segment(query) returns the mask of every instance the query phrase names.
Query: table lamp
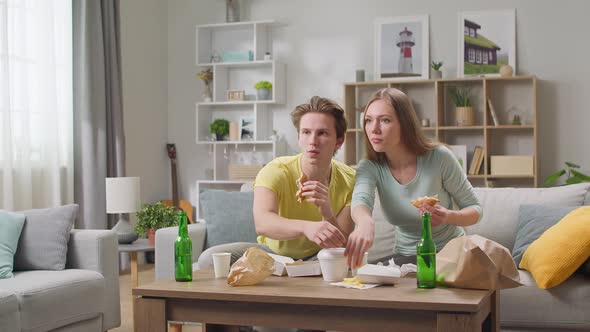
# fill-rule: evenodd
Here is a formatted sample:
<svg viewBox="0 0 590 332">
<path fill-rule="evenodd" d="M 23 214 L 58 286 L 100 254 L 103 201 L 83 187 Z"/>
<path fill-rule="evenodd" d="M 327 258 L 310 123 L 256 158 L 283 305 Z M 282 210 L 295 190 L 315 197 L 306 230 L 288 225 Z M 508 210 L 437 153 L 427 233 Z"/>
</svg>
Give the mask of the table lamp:
<svg viewBox="0 0 590 332">
<path fill-rule="evenodd" d="M 106 178 L 106 209 L 108 214 L 119 214 L 119 220 L 112 230 L 116 232 L 118 236 L 118 242 L 122 244 L 134 242 L 138 237 L 130 223 L 126 214 L 139 211 L 141 203 L 140 200 L 140 177 L 116 177 L 114 178 Z"/>
</svg>

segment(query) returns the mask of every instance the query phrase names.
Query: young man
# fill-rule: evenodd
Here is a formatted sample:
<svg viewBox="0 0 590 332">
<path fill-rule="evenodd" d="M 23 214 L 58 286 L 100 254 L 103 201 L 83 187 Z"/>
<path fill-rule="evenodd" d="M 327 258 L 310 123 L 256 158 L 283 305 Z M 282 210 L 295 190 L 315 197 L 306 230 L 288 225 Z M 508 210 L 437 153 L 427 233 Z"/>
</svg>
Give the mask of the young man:
<svg viewBox="0 0 590 332">
<path fill-rule="evenodd" d="M 331 100 L 315 96 L 308 103 L 297 106 L 291 114 L 292 121 L 298 132 L 298 143 L 301 153 L 295 156 L 279 157 L 267 164 L 259 173 L 254 183 L 254 203 L 253 210 L 256 230 L 259 235 L 258 244 L 250 243 L 232 243 L 209 248 L 200 255 L 198 263 L 198 268 L 206 268 L 212 265 L 212 254 L 218 252 L 232 252 L 232 265 L 248 247 L 256 246 L 268 252 L 290 257 L 294 259 L 314 259 L 320 248 L 344 247 L 348 236 L 354 228 L 350 213 L 350 207 L 355 173 L 353 169 L 332 158 L 344 141 L 347 125 L 343 109 Z"/>
</svg>

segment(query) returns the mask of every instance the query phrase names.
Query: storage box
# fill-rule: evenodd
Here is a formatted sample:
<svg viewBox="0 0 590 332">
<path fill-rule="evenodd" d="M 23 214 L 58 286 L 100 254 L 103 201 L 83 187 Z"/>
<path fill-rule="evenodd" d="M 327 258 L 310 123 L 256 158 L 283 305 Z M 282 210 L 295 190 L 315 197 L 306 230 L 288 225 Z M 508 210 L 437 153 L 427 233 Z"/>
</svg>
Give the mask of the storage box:
<svg viewBox="0 0 590 332">
<path fill-rule="evenodd" d="M 253 61 L 253 52 L 251 51 L 224 51 L 222 57 L 224 62 L 242 62 Z"/>
<path fill-rule="evenodd" d="M 249 165 L 242 165 L 230 164 L 228 168 L 229 176 L 228 174 L 230 180 L 254 180 L 259 172 L 263 165 L 259 164 Z"/>
<path fill-rule="evenodd" d="M 491 170 L 490 174 L 493 175 L 524 176 L 534 176 L 534 160 L 533 156 L 512 156 L 502 155 L 500 156 L 491 156 L 490 158 Z"/>
</svg>

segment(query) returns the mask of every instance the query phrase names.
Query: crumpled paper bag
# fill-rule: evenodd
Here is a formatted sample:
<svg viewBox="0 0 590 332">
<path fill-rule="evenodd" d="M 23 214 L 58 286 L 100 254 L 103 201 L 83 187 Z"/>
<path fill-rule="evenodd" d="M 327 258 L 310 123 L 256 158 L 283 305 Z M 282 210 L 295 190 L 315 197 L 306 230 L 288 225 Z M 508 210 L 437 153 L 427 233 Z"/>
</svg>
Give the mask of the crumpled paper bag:
<svg viewBox="0 0 590 332">
<path fill-rule="evenodd" d="M 519 274 L 509 250 L 500 244 L 478 235 L 470 235 L 452 239 L 436 256 L 436 267 L 437 279 L 450 287 L 491 290 L 511 288 L 521 286 Z"/>
<path fill-rule="evenodd" d="M 255 247 L 251 247 L 231 266 L 229 274 L 227 278 L 227 284 L 234 286 L 243 286 L 254 285 L 269 277 L 274 271 L 274 267 L 273 267 L 275 260 L 272 258 L 264 251 Z"/>
</svg>

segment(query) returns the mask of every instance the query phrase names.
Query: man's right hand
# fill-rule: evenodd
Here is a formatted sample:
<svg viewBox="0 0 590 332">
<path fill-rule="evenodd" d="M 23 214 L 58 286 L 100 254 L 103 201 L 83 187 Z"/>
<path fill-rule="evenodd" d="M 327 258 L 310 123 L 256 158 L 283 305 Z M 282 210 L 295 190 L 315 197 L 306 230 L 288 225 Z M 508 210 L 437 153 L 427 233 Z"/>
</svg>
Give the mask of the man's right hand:
<svg viewBox="0 0 590 332">
<path fill-rule="evenodd" d="M 339 229 L 328 221 L 320 221 L 318 222 L 306 222 L 303 230 L 306 237 L 323 248 L 327 248 L 344 247 L 346 242 L 346 238 Z"/>
</svg>

